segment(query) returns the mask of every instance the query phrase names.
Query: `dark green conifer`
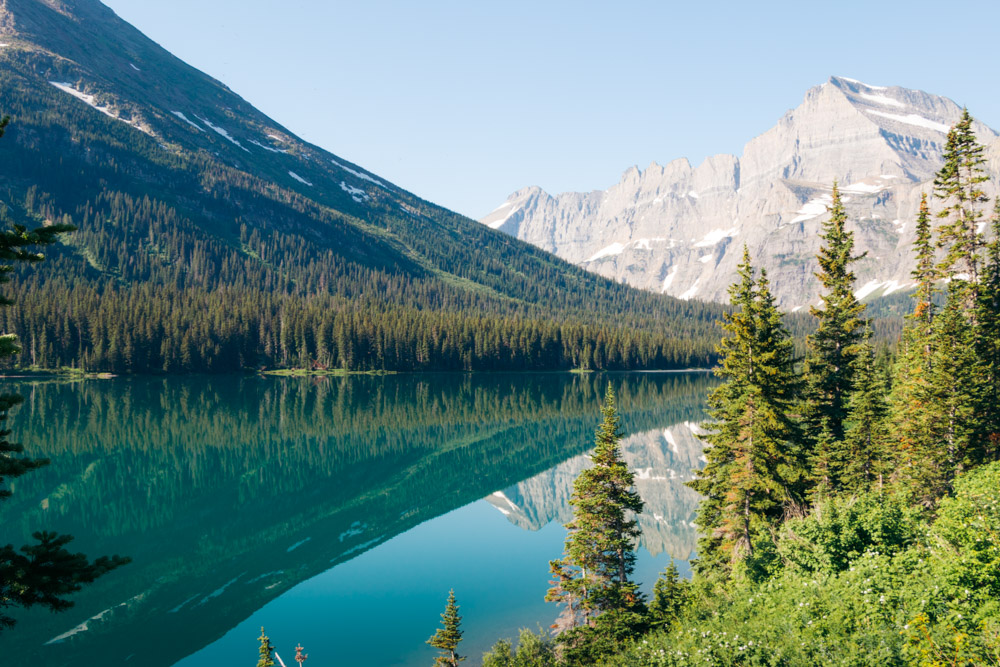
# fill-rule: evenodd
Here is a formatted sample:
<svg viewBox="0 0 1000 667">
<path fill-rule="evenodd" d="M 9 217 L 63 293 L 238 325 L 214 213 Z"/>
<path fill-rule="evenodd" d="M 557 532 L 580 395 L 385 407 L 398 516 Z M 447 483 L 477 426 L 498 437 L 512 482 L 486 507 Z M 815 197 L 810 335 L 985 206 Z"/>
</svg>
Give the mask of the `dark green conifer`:
<svg viewBox="0 0 1000 667">
<path fill-rule="evenodd" d="M 934 195 L 944 205 L 937 215 L 940 221 L 938 227 L 938 245 L 947 251 L 938 268 L 942 275 L 959 281 L 958 289 L 961 293 L 961 304 L 967 317 L 974 321 L 980 286 L 981 253 L 985 245 L 985 239 L 979 227 L 984 215 L 983 206 L 989 201 L 982 184 L 988 180 L 985 172 L 984 147 L 979 143 L 972 129 L 973 120 L 967 109 L 963 109 L 962 117 L 948 133 L 943 157 L 944 164 L 937 174 L 934 183 Z"/>
<path fill-rule="evenodd" d="M 821 307 L 811 307 L 810 312 L 819 321 L 816 331 L 807 338 L 807 352 L 804 370 L 806 386 L 806 435 L 811 452 L 811 474 L 815 485 L 814 494 L 819 495 L 838 490 L 840 485 L 838 461 L 844 460 L 845 423 L 847 418 L 847 404 L 854 385 L 853 376 L 862 324 L 860 316 L 865 307 L 854 296 L 855 276 L 849 267 L 865 255 L 853 256 L 854 244 L 853 233 L 846 230 L 847 217 L 838 188 L 835 182 L 829 220 L 823 223 L 822 238 L 824 242 L 817 257 L 821 271 L 815 274 L 824 290 Z"/>
<path fill-rule="evenodd" d="M 269 638 L 265 633 L 263 627 L 261 627 L 261 634 L 258 638 L 259 642 L 259 657 L 257 667 L 274 667 L 275 663 L 273 658 L 274 648 Z"/>
<path fill-rule="evenodd" d="M 782 323 L 764 271 L 759 282 L 755 280 L 747 248 L 738 270 L 738 281 L 729 288 L 734 312 L 724 316 L 723 327 L 727 334 L 717 348 L 723 361 L 715 373 L 726 381 L 709 395 L 709 415 L 714 420 L 703 425 L 707 432 L 706 465 L 689 485 L 704 496 L 696 519 L 702 535 L 699 541 L 698 572 L 706 574 L 728 572 L 732 564 L 753 553 L 755 540 L 770 522 L 778 520 L 787 511 L 798 511 L 803 470 L 795 426 L 790 418 L 798 386 L 793 367 L 793 343 Z"/>
<path fill-rule="evenodd" d="M 556 579 L 545 599 L 567 604 L 564 626 L 568 631 L 559 636 L 564 651 L 578 661 L 588 662 L 639 632 L 643 624 L 646 610 L 639 588 L 630 578 L 634 568 L 636 541 L 640 534 L 635 515 L 642 511 L 643 502 L 634 488 L 634 474 L 622 459 L 619 444 L 621 434 L 613 390 L 609 384 L 602 408 L 603 420 L 596 434 L 596 447 L 591 457 L 593 465 L 582 472 L 575 481 L 570 503 L 573 509 L 573 518 L 568 524 L 563 559 L 549 563 Z"/>
<path fill-rule="evenodd" d="M 871 342 L 871 327 L 866 325 L 863 339 L 854 362 L 854 388 L 849 401 L 846 437 L 848 455 L 845 460 L 839 462 L 843 489 L 853 493 L 865 492 L 874 488 L 882 489 L 886 467 L 885 440 L 885 420 L 887 412 L 884 383 L 876 366 L 875 350 Z"/>
<path fill-rule="evenodd" d="M 454 591 L 451 590 L 447 600 L 445 612 L 441 614 L 442 628 L 437 629 L 435 634 L 425 642 L 442 652 L 435 660 L 435 667 L 458 667 L 460 662 L 464 661 L 465 657 L 457 654 L 457 648 L 462 639 L 463 632 L 460 627 L 462 617 L 458 614 L 459 607 L 456 603 Z"/>
<path fill-rule="evenodd" d="M 980 395 L 980 419 L 981 431 L 979 436 L 985 447 L 984 455 L 986 459 L 1000 460 L 1000 199 L 995 204 L 991 225 L 993 238 L 987 247 L 980 298 L 978 336 L 979 355 L 982 365 L 983 379 Z"/>
<path fill-rule="evenodd" d="M 675 563 L 672 558 L 670 563 L 654 584 L 653 598 L 649 606 L 650 625 L 655 628 L 669 628 L 679 619 L 680 613 L 686 601 L 686 585 L 680 577 Z"/>
</svg>

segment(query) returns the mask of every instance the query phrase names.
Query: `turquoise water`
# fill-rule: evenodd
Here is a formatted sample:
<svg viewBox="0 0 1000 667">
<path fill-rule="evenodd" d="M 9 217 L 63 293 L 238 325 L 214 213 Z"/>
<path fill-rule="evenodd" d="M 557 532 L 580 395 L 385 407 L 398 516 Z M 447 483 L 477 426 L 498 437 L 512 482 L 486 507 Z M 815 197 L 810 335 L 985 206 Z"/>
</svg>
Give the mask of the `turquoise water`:
<svg viewBox="0 0 1000 667">
<path fill-rule="evenodd" d="M 472 666 L 498 637 L 515 637 L 519 627 L 547 627 L 559 611 L 545 601 L 548 561 L 561 553 L 571 482 L 586 464 L 605 384 L 615 384 L 626 435 L 622 447 L 646 504 L 636 577 L 648 590 L 670 558 L 687 561 L 697 539 L 691 523 L 698 499 L 683 484 L 701 462 L 697 430 L 710 380 L 703 374 L 482 374 L 328 378 L 215 378 L 119 379 L 73 383 L 22 383 L 13 387 L 26 398 L 9 425 L 32 453 L 52 457 L 52 466 L 22 478 L 2 508 L 2 541 L 21 544 L 39 527 L 76 535 L 76 547 L 90 555 L 121 553 L 135 561 L 81 591 L 69 613 L 21 613 L 18 627 L 0 635 L 0 648 L 13 665 L 252 665 L 262 625 L 289 667 L 296 642 L 306 647 L 311 665 L 427 665 L 435 652 L 423 643 L 436 628 L 449 589 L 454 587 L 464 620 L 464 652 Z"/>
</svg>

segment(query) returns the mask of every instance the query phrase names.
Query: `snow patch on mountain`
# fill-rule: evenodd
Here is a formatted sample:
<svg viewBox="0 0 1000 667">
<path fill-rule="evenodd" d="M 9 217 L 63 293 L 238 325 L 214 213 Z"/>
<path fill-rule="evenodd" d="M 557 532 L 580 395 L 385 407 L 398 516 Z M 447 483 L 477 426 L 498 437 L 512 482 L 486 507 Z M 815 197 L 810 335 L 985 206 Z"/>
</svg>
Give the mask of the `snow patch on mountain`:
<svg viewBox="0 0 1000 667">
<path fill-rule="evenodd" d="M 620 254 L 624 251 L 626 244 L 619 242 L 615 242 L 603 248 L 586 260 L 584 262 L 593 262 L 599 259 L 610 256 Z"/>
<path fill-rule="evenodd" d="M 679 265 L 674 265 L 668 275 L 664 278 L 661 290 L 661 293 L 666 293 L 670 287 L 679 270 Z"/>
<path fill-rule="evenodd" d="M 289 170 L 288 172 L 289 176 L 298 181 L 308 186 L 312 186 L 313 184 L 301 176 L 294 172 Z"/>
<path fill-rule="evenodd" d="M 693 298 L 697 294 L 701 280 L 700 275 L 696 280 L 694 284 L 677 298 L 687 301 Z"/>
<path fill-rule="evenodd" d="M 332 164 L 356 177 L 369 182 L 380 187 L 385 187 L 384 183 L 373 178 L 367 174 L 355 170 L 334 160 L 330 159 Z"/>
<path fill-rule="evenodd" d="M 137 121 L 121 118 L 117 112 L 106 106 L 102 106 L 97 103 L 94 95 L 85 93 L 79 90 L 69 83 L 50 81 L 49 83 L 58 89 L 69 94 L 85 103 L 96 110 L 109 117 L 124 123 L 149 135 L 154 136 L 151 130 L 139 124 Z"/>
<path fill-rule="evenodd" d="M 216 126 L 206 119 L 196 114 L 193 114 L 196 118 L 209 128 L 227 140 L 241 149 L 249 153 L 250 151 L 237 140 L 230 135 L 228 131 L 220 126 Z"/>
<path fill-rule="evenodd" d="M 204 131 L 202 127 L 187 118 L 185 114 L 179 111 L 172 111 L 171 113 L 195 129 L 200 132 Z"/>
<path fill-rule="evenodd" d="M 948 125 L 914 114 L 901 115 L 869 109 L 868 108 L 867 113 L 899 122 L 905 124 L 924 128 L 947 134 L 950 129 Z"/>
<path fill-rule="evenodd" d="M 360 188 L 347 184 L 342 180 L 340 184 L 341 189 L 349 194 L 355 202 L 362 203 L 370 199 L 370 197 L 365 191 Z"/>
<path fill-rule="evenodd" d="M 708 247 L 716 245 L 724 239 L 733 237 L 739 234 L 739 230 L 737 226 L 727 230 L 721 229 L 714 229 L 704 236 L 702 240 L 693 244 L 693 247 Z"/>
<path fill-rule="evenodd" d="M 905 108 L 907 105 L 893 98 L 883 95 L 863 93 L 858 93 L 858 96 L 870 102 L 887 106 L 892 106 L 900 108 Z"/>
<path fill-rule="evenodd" d="M 264 150 L 272 153 L 283 154 L 287 154 L 289 150 L 285 149 L 276 149 L 251 139 L 248 142 Z"/>
</svg>

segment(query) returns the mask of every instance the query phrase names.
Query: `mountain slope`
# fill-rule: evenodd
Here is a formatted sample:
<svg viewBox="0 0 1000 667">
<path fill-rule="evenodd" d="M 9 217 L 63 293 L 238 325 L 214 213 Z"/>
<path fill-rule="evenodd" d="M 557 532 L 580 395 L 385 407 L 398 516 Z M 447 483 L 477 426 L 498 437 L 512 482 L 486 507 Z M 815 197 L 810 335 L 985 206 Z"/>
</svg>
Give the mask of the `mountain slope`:
<svg viewBox="0 0 1000 667">
<path fill-rule="evenodd" d="M 1 144 L 3 221 L 30 223 L 67 219 L 80 227 L 43 269 L 21 274 L 15 296 L 19 305 L 0 314 L 1 325 L 21 335 L 30 364 L 50 367 L 72 364 L 99 370 L 232 370 L 246 366 L 306 365 L 403 370 L 593 366 L 648 367 L 707 363 L 711 355 L 717 310 L 650 296 L 586 273 L 554 257 L 416 197 L 381 178 L 301 140 L 217 82 L 173 57 L 95 0 L 0 0 L 0 109 L 15 119 Z"/>
<path fill-rule="evenodd" d="M 791 310 L 809 304 L 819 293 L 812 260 L 819 246 L 818 235 L 834 179 L 841 183 L 860 249 L 870 255 L 857 266 L 861 295 L 888 293 L 909 283 L 910 255 L 920 191 L 930 192 L 930 182 L 939 167 L 947 129 L 958 119 L 962 109 L 949 99 L 914 90 L 873 86 L 842 77 L 835 77 L 809 91 L 801 105 L 784 116 L 775 127 L 747 143 L 741 156 L 715 155 L 694 168 L 684 159 L 625 172 L 620 182 L 605 191 L 550 195 L 537 188 L 521 189 L 481 221 L 596 272 L 642 288 L 679 297 L 723 301 L 741 255 L 739 247 L 746 242 L 757 262 L 769 270 L 780 304 Z M 993 174 L 1000 173 L 1000 143 L 994 130 L 977 123 L 977 137 L 991 148 Z"/>
</svg>

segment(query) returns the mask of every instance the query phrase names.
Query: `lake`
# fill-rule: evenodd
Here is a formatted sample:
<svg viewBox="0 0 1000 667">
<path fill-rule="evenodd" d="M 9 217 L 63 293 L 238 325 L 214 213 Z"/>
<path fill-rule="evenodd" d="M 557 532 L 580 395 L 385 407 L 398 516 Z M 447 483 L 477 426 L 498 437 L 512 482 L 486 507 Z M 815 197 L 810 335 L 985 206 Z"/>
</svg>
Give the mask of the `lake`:
<svg viewBox="0 0 1000 667">
<path fill-rule="evenodd" d="M 701 464 L 699 424 L 713 379 L 707 373 L 531 374 L 441 374 L 307 378 L 251 377 L 120 378 L 74 382 L 6 381 L 5 389 L 25 396 L 7 425 L 31 455 L 51 457 L 52 465 L 16 480 L 13 498 L 0 505 L 0 543 L 26 544 L 34 530 L 48 529 L 75 535 L 74 548 L 90 555 L 127 554 L 134 561 L 84 589 L 69 612 L 17 611 L 18 626 L 0 635 L 4 664 L 183 666 L 254 664 L 261 625 L 290 667 L 296 643 L 304 645 L 311 665 L 428 665 L 436 652 L 424 643 L 438 626 L 449 589 L 454 588 L 463 618 L 462 652 L 473 666 L 499 637 L 516 637 L 519 627 L 548 628 L 559 609 L 542 599 L 548 586 L 548 561 L 561 556 L 573 479 L 587 464 L 606 384 L 615 386 L 625 436 L 621 447 L 645 502 L 636 576 L 647 592 L 672 557 L 686 574 L 695 547 L 697 495 L 683 485 Z"/>
</svg>

